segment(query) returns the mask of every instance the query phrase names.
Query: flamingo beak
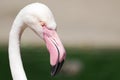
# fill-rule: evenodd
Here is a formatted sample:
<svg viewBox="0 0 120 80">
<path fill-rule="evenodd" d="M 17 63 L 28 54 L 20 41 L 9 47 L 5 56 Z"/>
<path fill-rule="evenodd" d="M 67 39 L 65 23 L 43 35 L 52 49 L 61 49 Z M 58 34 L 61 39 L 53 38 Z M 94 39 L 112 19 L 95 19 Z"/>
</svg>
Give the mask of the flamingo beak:
<svg viewBox="0 0 120 80">
<path fill-rule="evenodd" d="M 55 76 L 60 70 L 61 69 L 65 59 L 66 55 L 65 49 L 64 48 L 55 30 L 51 30 L 45 27 L 43 29 L 43 38 L 46 44 L 48 50 L 50 54 L 50 58 L 51 70 L 51 76 Z"/>
</svg>

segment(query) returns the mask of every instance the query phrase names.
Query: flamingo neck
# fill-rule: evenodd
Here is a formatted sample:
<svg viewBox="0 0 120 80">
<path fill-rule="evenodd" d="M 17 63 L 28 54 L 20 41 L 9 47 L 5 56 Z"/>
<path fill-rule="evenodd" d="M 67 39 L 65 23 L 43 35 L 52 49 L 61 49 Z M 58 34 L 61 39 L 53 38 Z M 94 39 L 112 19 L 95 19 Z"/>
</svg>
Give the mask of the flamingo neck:
<svg viewBox="0 0 120 80">
<path fill-rule="evenodd" d="M 16 19 L 13 24 L 12 28 L 10 32 L 9 39 L 9 60 L 11 72 L 13 80 L 27 80 L 27 79 L 23 66 L 21 58 L 20 49 L 20 41 L 21 35 L 23 31 L 25 28 L 24 26 L 23 28 L 23 23 L 18 19 Z"/>
</svg>

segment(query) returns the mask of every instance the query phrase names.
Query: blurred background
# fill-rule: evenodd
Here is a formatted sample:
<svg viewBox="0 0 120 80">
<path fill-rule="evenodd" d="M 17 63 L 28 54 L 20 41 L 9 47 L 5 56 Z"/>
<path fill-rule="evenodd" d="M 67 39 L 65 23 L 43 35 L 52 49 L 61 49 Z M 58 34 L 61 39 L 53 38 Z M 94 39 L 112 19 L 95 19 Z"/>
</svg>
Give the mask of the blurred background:
<svg viewBox="0 0 120 80">
<path fill-rule="evenodd" d="M 66 49 L 67 54 L 67 58 L 65 63 L 60 73 L 55 77 L 54 78 L 50 76 L 49 55 L 45 46 L 44 42 L 35 35 L 30 29 L 26 29 L 22 37 L 21 49 L 23 62 L 27 76 L 28 76 L 28 80 L 38 80 L 42 79 L 46 80 L 50 79 L 55 80 L 67 80 L 65 79 L 74 80 L 80 80 L 78 79 L 85 80 L 120 80 L 120 47 L 120 1 L 118 0 L 72 0 L 68 1 L 64 0 L 14 0 L 10 1 L 6 0 L 1 0 L 0 5 L 0 38 L 0 80 L 12 80 L 9 67 L 8 54 L 7 50 L 8 44 L 8 40 L 9 32 L 11 28 L 13 22 L 16 16 L 21 9 L 28 4 L 35 2 L 41 2 L 47 5 L 52 11 L 55 17 L 55 19 L 57 23 L 57 30 L 60 37 Z"/>
</svg>

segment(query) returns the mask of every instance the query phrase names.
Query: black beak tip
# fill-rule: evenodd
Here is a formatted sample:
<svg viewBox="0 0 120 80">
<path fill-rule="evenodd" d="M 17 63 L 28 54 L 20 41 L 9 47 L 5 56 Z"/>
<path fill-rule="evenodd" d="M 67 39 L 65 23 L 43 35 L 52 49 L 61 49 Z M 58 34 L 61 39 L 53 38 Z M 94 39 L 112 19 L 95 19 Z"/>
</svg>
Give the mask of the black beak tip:
<svg viewBox="0 0 120 80">
<path fill-rule="evenodd" d="M 57 65 L 53 65 L 55 66 L 51 66 L 51 76 L 55 76 L 56 72 Z"/>
<path fill-rule="evenodd" d="M 55 76 L 61 69 L 64 62 L 64 59 L 62 62 L 58 62 L 56 65 L 52 66 L 51 67 L 51 76 Z"/>
</svg>

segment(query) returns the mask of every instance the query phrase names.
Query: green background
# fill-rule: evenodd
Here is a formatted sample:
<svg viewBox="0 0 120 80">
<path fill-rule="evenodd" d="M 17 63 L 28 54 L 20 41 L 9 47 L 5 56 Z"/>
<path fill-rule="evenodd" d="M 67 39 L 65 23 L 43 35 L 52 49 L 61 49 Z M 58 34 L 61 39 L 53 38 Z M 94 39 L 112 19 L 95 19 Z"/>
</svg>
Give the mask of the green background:
<svg viewBox="0 0 120 80">
<path fill-rule="evenodd" d="M 82 72 L 81 70 L 78 74 L 72 75 L 68 75 L 65 73 L 61 72 L 54 77 L 51 77 L 50 75 L 50 71 L 49 56 L 48 52 L 46 48 L 47 47 L 42 46 L 36 47 L 31 47 L 27 46 L 25 47 L 21 47 L 21 54 L 25 70 L 25 71 L 27 75 L 28 80 L 120 80 L 120 50 L 118 49 L 92 49 L 88 48 L 82 49 L 84 48 L 70 47 L 64 47 L 66 48 L 67 56 L 66 61 L 73 60 L 77 60 L 83 63 L 84 67 L 83 66 Z M 1 45 L 0 48 L 0 80 L 12 80 L 12 79 L 9 67 L 9 62 L 8 57 L 7 46 Z"/>
</svg>

